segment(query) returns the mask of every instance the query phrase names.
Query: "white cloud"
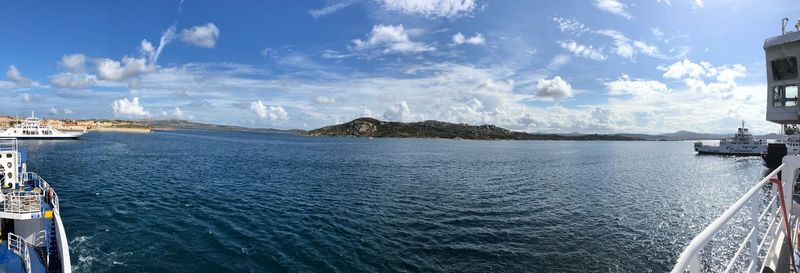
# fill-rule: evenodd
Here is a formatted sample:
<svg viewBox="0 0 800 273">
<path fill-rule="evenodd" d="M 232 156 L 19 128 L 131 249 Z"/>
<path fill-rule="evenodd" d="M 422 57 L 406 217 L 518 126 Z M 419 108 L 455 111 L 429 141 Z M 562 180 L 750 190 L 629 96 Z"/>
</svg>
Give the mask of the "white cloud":
<svg viewBox="0 0 800 273">
<path fill-rule="evenodd" d="M 258 101 L 253 101 L 250 105 L 250 110 L 254 111 L 258 117 L 264 120 L 268 120 L 273 123 L 279 123 L 289 119 L 288 114 L 282 106 L 274 106 L 270 105 L 268 106 L 264 104 L 261 100 L 256 100 Z"/>
<path fill-rule="evenodd" d="M 558 28 L 563 32 L 571 33 L 575 35 L 580 35 L 590 30 L 585 25 L 577 20 L 554 16 L 550 18 L 557 23 Z"/>
<path fill-rule="evenodd" d="M 14 87 L 19 88 L 34 86 L 38 86 L 38 84 L 31 79 L 22 75 L 15 65 L 10 65 L 6 73 L 6 79 L 13 83 Z"/>
<path fill-rule="evenodd" d="M 68 89 L 85 89 L 92 86 L 96 83 L 96 77 L 92 75 L 88 75 L 84 73 L 79 73 L 67 72 L 52 76 L 50 80 L 52 86 L 57 88 Z"/>
<path fill-rule="evenodd" d="M 693 8 L 700 8 L 704 7 L 704 1 L 702 0 L 694 0 L 693 3 Z"/>
<path fill-rule="evenodd" d="M 660 51 L 657 46 L 641 41 L 634 41 L 633 43 L 634 47 L 638 49 L 642 54 L 653 57 L 662 57 L 662 55 Z"/>
<path fill-rule="evenodd" d="M 601 51 L 596 49 L 591 46 L 582 45 L 572 40 L 567 40 L 559 42 L 560 46 L 578 56 L 598 61 L 603 61 L 607 59 L 607 56 L 602 53 Z"/>
<path fill-rule="evenodd" d="M 420 114 L 412 112 L 406 101 L 401 101 L 396 104 L 391 106 L 384 112 L 383 117 L 389 121 L 393 121 L 410 122 L 423 120 L 424 116 Z"/>
<path fill-rule="evenodd" d="M 573 96 L 572 88 L 570 84 L 565 81 L 559 76 L 556 76 L 551 79 L 538 79 L 535 93 L 536 97 L 550 100 L 555 99 L 571 97 Z"/>
<path fill-rule="evenodd" d="M 314 98 L 314 102 L 318 104 L 334 104 L 336 103 L 336 99 L 332 97 L 322 96 L 315 96 Z"/>
<path fill-rule="evenodd" d="M 352 0 L 348 0 L 346 1 L 342 1 L 331 4 L 319 9 L 309 10 L 309 14 L 315 19 L 321 17 L 334 13 L 351 5 L 356 2 Z"/>
<path fill-rule="evenodd" d="M 71 54 L 69 55 L 63 55 L 59 65 L 69 71 L 85 71 L 86 56 L 82 54 Z"/>
<path fill-rule="evenodd" d="M 184 117 L 184 113 L 179 107 L 175 107 L 173 111 L 173 117 L 179 119 L 183 118 Z"/>
<path fill-rule="evenodd" d="M 142 55 L 147 57 L 150 62 L 153 62 L 155 57 L 156 52 L 156 48 L 148 41 L 144 38 L 140 43 L 140 45 L 139 50 Z"/>
<path fill-rule="evenodd" d="M 687 59 L 676 62 L 665 68 L 660 66 L 660 69 L 664 71 L 663 76 L 664 78 L 675 79 L 681 79 L 685 77 L 696 78 L 709 74 L 714 74 L 713 69 L 706 71 L 703 65 L 695 63 Z"/>
<path fill-rule="evenodd" d="M 633 95 L 637 96 L 644 95 L 654 95 L 654 93 L 664 93 L 668 91 L 667 86 L 663 83 L 652 80 L 632 79 L 627 75 L 623 75 L 622 77 L 614 81 L 606 82 L 605 85 L 609 91 L 609 95 L 613 96 L 626 95 Z"/>
<path fill-rule="evenodd" d="M 149 50 L 148 60 L 149 60 L 151 64 L 156 65 L 158 60 L 164 49 L 175 37 L 176 33 L 176 27 L 174 23 L 165 31 L 160 38 L 159 45 L 153 53 L 152 48 L 152 44 L 151 44 L 145 40 L 142 41 L 141 46 L 141 51 L 145 52 Z"/>
<path fill-rule="evenodd" d="M 708 62 L 695 63 L 688 59 L 679 61 L 667 67 L 660 66 L 659 69 L 666 72 L 662 75 L 667 79 L 682 80 L 690 90 L 700 93 L 713 94 L 719 99 L 742 98 L 753 94 L 742 95 L 733 92 L 739 88 L 735 81 L 738 78 L 746 76 L 746 68 L 740 64 L 716 66 Z M 709 80 L 708 84 L 705 80 Z"/>
<path fill-rule="evenodd" d="M 480 45 L 484 44 L 485 40 L 484 36 L 480 33 L 476 33 L 473 37 L 465 37 L 461 32 L 457 32 L 452 38 L 453 42 L 457 45 L 465 44 Z"/>
<path fill-rule="evenodd" d="M 627 10 L 626 11 L 627 6 L 617 0 L 595 0 L 594 5 L 596 8 L 603 10 L 630 20 L 634 17 L 629 14 Z"/>
<path fill-rule="evenodd" d="M 190 44 L 201 47 L 210 48 L 214 48 L 218 39 L 220 32 L 219 28 L 213 23 L 208 23 L 205 25 L 195 26 L 191 28 L 182 30 L 179 35 L 180 39 L 184 42 Z"/>
<path fill-rule="evenodd" d="M 420 15 L 428 17 L 435 17 L 454 18 L 467 15 L 474 11 L 477 7 L 474 0 L 379 0 L 386 9 L 399 12 L 410 14 Z"/>
<path fill-rule="evenodd" d="M 138 97 L 133 97 L 132 101 L 127 98 L 117 100 L 112 103 L 112 107 L 113 111 L 115 117 L 126 117 L 141 118 L 150 116 L 150 113 L 144 109 L 140 102 Z"/>
<path fill-rule="evenodd" d="M 152 71 L 154 68 L 148 66 L 144 58 L 123 57 L 122 63 L 106 58 L 95 60 L 99 79 L 103 80 L 118 81 L 122 81 L 129 78 L 138 76 L 149 71 Z"/>
<path fill-rule="evenodd" d="M 53 87 L 63 89 L 85 89 L 96 84 L 97 78 L 95 75 L 86 74 L 86 62 L 88 58 L 83 54 L 70 54 L 68 55 L 63 55 L 61 61 L 58 63 L 60 67 L 67 71 L 66 72 L 54 75 L 50 77 L 50 82 Z"/>
<path fill-rule="evenodd" d="M 596 33 L 608 37 L 614 41 L 615 47 L 615 53 L 619 56 L 629 59 L 633 59 L 637 53 L 640 53 L 651 57 L 662 58 L 664 57 L 657 46 L 638 40 L 635 41 L 628 38 L 620 32 L 615 30 L 601 30 Z"/>
<path fill-rule="evenodd" d="M 665 33 L 657 27 L 656 28 L 652 28 L 651 31 L 652 35 L 657 39 L 661 40 L 664 37 Z"/>
<path fill-rule="evenodd" d="M 38 97 L 34 95 L 32 95 L 28 93 L 22 93 L 19 98 L 22 102 L 27 103 L 38 99 Z"/>
<path fill-rule="evenodd" d="M 411 41 L 403 25 L 375 25 L 367 36 L 367 40 L 357 39 L 352 40 L 354 50 L 366 50 L 380 47 L 383 48 L 383 53 L 416 53 L 430 51 L 435 51 L 434 47 L 421 43 Z"/>
<path fill-rule="evenodd" d="M 717 69 L 718 71 L 716 80 L 723 82 L 733 82 L 737 78 L 745 76 L 746 68 L 740 64 L 736 64 L 731 67 L 724 66 Z"/>
<path fill-rule="evenodd" d="M 553 58 L 547 66 L 547 69 L 552 70 L 556 70 L 560 68 L 571 60 L 571 57 L 567 55 L 559 54 L 553 57 Z"/>
<path fill-rule="evenodd" d="M 57 114 L 62 113 L 65 115 L 69 115 L 74 113 L 71 109 L 65 108 L 63 110 L 59 110 L 59 109 L 55 107 L 51 107 L 48 111 L 49 114 L 54 115 L 59 115 Z"/>
<path fill-rule="evenodd" d="M 612 127 L 616 125 L 618 117 L 616 117 L 612 109 L 606 108 L 597 107 L 591 112 L 591 116 L 594 123 L 601 126 L 610 126 Z"/>
</svg>

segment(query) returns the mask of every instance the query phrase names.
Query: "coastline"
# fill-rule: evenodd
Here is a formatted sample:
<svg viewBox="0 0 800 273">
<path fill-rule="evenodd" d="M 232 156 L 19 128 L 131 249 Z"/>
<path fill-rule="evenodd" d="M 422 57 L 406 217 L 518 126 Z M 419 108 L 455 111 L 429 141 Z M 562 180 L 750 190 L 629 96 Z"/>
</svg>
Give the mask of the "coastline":
<svg viewBox="0 0 800 273">
<path fill-rule="evenodd" d="M 113 132 L 132 133 L 151 133 L 153 129 L 149 128 L 132 128 L 112 127 L 103 127 L 99 128 L 96 128 L 88 130 L 91 132 Z"/>
</svg>

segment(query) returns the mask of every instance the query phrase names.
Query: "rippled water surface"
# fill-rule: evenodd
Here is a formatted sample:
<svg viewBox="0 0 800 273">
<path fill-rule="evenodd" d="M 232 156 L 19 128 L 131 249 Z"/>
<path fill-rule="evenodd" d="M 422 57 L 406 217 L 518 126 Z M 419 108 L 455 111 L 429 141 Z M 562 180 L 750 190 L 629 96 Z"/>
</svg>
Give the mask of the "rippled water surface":
<svg viewBox="0 0 800 273">
<path fill-rule="evenodd" d="M 316 138 L 289 135 L 221 132 L 174 131 L 148 134 L 91 133 L 79 141 L 27 142 L 30 169 L 42 174 L 59 192 L 63 219 L 70 239 L 72 260 L 76 272 L 587 272 L 661 272 L 669 270 L 683 246 L 764 174 L 758 158 L 694 156 L 691 142 L 457 141 L 453 140 Z"/>
</svg>

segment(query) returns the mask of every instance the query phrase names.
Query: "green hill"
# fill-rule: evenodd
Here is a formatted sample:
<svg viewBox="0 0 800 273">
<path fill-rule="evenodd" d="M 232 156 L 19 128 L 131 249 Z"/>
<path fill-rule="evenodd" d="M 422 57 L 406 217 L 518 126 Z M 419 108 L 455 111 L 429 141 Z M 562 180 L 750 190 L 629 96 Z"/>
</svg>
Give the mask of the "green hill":
<svg viewBox="0 0 800 273">
<path fill-rule="evenodd" d="M 513 131 L 492 125 L 482 125 L 476 126 L 465 124 L 459 124 L 437 121 L 427 121 L 406 123 L 381 121 L 373 118 L 360 118 L 349 122 L 320 128 L 306 132 L 306 135 L 313 136 L 363 137 L 425 138 L 465 139 L 484 140 L 616 140 L 620 141 L 643 140 L 640 138 L 617 135 L 602 135 L 598 134 L 580 135 L 535 134 Z"/>
</svg>

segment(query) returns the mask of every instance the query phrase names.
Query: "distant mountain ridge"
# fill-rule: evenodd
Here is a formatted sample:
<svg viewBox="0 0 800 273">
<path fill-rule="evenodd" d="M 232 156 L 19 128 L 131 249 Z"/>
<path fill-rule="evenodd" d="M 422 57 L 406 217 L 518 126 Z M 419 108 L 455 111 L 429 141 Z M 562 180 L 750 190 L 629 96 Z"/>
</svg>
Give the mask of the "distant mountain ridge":
<svg viewBox="0 0 800 273">
<path fill-rule="evenodd" d="M 669 141 L 692 140 L 716 140 L 721 139 L 727 137 L 732 137 L 734 133 L 725 134 L 705 133 L 699 133 L 688 131 L 682 131 L 684 130 L 673 133 L 670 133 L 654 135 L 644 134 L 626 134 L 624 133 L 620 135 L 640 138 L 648 140 L 665 140 Z M 778 139 L 781 135 L 774 133 L 762 135 L 754 135 L 755 138 L 768 139 Z"/>
<path fill-rule="evenodd" d="M 458 124 L 432 120 L 408 123 L 383 121 L 372 118 L 359 118 L 346 123 L 319 128 L 306 132 L 306 135 L 313 136 L 363 137 L 423 138 L 465 139 L 484 140 L 628 140 L 644 140 L 640 138 L 618 135 L 602 135 L 598 134 L 578 135 L 535 134 L 513 131 L 492 125 L 481 125 L 477 126 L 465 124 Z"/>
<path fill-rule="evenodd" d="M 151 127 L 155 130 L 173 130 L 177 129 L 190 130 L 203 130 L 226 131 L 251 132 L 274 133 L 286 133 L 301 134 L 305 132 L 305 131 L 297 129 L 288 129 L 288 130 L 268 128 L 250 128 L 238 126 L 222 125 L 199 123 L 182 120 L 172 119 L 167 120 L 145 120 L 140 122 L 144 125 Z"/>
</svg>

